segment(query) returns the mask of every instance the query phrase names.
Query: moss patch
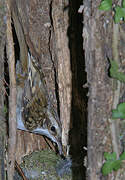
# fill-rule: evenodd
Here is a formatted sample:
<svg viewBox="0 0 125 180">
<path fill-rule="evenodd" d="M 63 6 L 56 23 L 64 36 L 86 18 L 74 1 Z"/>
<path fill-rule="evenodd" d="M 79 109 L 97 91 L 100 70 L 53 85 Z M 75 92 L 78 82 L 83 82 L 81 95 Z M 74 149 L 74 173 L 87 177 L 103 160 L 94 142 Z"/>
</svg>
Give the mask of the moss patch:
<svg viewBox="0 0 125 180">
<path fill-rule="evenodd" d="M 62 161 L 61 157 L 57 155 L 52 151 L 47 150 L 43 150 L 45 151 L 33 152 L 33 153 L 29 155 L 24 157 L 23 159 L 23 163 L 20 165 L 23 170 L 26 177 L 30 180 L 64 180 L 71 180 L 71 173 L 69 174 L 65 174 L 61 177 L 59 177 L 56 171 L 57 166 L 60 161 Z M 21 176 L 20 179 L 18 174 L 16 174 L 14 179 L 17 180 L 15 179 L 21 180 Z"/>
</svg>

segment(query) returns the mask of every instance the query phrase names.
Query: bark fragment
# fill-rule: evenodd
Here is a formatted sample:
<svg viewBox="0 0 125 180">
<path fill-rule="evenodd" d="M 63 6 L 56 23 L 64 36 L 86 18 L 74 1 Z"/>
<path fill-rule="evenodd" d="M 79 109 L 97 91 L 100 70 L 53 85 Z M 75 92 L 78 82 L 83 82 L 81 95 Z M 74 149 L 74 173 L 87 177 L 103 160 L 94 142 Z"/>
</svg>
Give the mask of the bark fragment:
<svg viewBox="0 0 125 180">
<path fill-rule="evenodd" d="M 68 11 L 64 11 L 64 9 L 66 6 L 66 4 L 61 0 L 57 0 L 53 2 L 52 6 L 52 10 L 53 24 L 55 36 L 56 44 L 56 50 L 58 61 L 58 82 L 59 90 L 60 110 L 60 117 L 62 124 L 62 144 L 65 146 L 67 146 L 69 142 L 68 143 L 71 116 L 71 95 L 72 87 L 71 70 L 70 57 L 70 53 L 68 45 L 67 31 L 68 29 Z"/>
<path fill-rule="evenodd" d="M 12 32 L 11 21 L 11 16 L 10 1 L 8 0 L 6 6 L 7 4 L 7 54 L 9 66 L 10 89 L 9 102 L 9 132 L 8 149 L 8 176 L 10 180 L 13 180 L 14 170 L 15 165 L 15 161 L 16 143 L 16 85 L 15 68 L 15 62 L 14 45 Z"/>
</svg>

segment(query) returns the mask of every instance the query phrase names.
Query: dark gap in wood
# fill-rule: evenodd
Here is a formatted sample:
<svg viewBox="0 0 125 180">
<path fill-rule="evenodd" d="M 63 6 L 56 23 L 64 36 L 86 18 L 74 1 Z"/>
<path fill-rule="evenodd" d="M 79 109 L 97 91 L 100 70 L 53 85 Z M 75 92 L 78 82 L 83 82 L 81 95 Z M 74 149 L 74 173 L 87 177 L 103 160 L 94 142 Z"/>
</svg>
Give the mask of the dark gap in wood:
<svg viewBox="0 0 125 180">
<path fill-rule="evenodd" d="M 51 43 L 50 45 L 51 41 L 51 35 L 52 31 L 51 33 L 52 30 L 50 29 L 49 45 L 49 50 L 52 62 L 54 71 L 54 75 L 55 87 L 55 92 L 57 103 L 57 112 L 60 119 L 60 108 L 59 93 L 59 89 L 57 79 L 57 72 L 53 59 L 51 49 Z M 52 10 L 52 2 L 54 1 L 51 0 L 50 4 L 49 5 L 49 12 L 51 24 L 52 28 L 53 26 Z"/>
<path fill-rule="evenodd" d="M 85 70 L 85 57 L 83 49 L 83 39 L 82 35 L 83 29 L 83 14 L 78 14 L 78 10 L 81 4 L 83 4 L 82 0 L 75 1 L 77 0 L 69 0 L 69 26 L 67 34 L 68 34 L 71 61 L 72 81 L 72 97 L 71 118 L 71 127 L 69 140 L 70 142 L 70 153 L 72 160 L 72 175 L 74 180 L 77 176 L 77 180 L 86 179 L 86 168 L 83 166 L 84 158 L 87 154 L 86 149 L 85 151 L 84 147 L 87 147 L 87 106 L 88 96 L 87 98 L 88 89 L 83 87 L 84 84 L 87 83 L 87 76 Z M 79 164 L 76 167 L 75 164 Z"/>
<path fill-rule="evenodd" d="M 5 96 L 4 105 L 4 106 L 7 110 L 5 114 L 5 117 L 7 125 L 6 128 L 7 126 L 7 134 L 9 138 L 9 99 L 10 85 L 9 87 L 10 83 L 9 72 L 9 68 L 7 54 L 7 48 L 5 44 L 4 51 L 4 79 L 5 83 L 4 84 L 6 92 Z M 20 59 L 20 49 L 18 40 L 15 29 L 13 21 L 13 20 L 12 18 L 12 23 L 11 23 L 13 38 L 14 45 L 15 61 L 15 69 L 16 67 L 17 60 L 18 62 Z M 6 175 L 7 177 L 7 174 Z"/>
<path fill-rule="evenodd" d="M 15 66 L 17 62 L 19 59 L 20 61 L 20 48 L 18 39 L 14 25 L 13 20 L 12 18 L 12 25 L 11 23 L 13 36 L 14 45 L 15 59 Z"/>
<path fill-rule="evenodd" d="M 5 44 L 4 51 L 4 87 L 5 91 L 4 96 L 5 96 L 4 101 L 4 108 L 5 118 L 7 126 L 6 125 L 7 129 L 7 134 L 9 137 L 9 123 L 8 125 L 9 117 L 9 83 L 10 85 L 9 80 L 9 69 L 7 55 L 6 45 Z"/>
<path fill-rule="evenodd" d="M 112 78 L 111 77 L 110 72 L 111 65 L 110 60 L 107 56 L 107 58 L 108 64 L 107 62 L 108 65 L 106 71 L 107 69 L 107 73 L 108 77 Z"/>
<path fill-rule="evenodd" d="M 5 44 L 4 51 L 4 84 L 5 94 L 4 107 L 6 112 L 5 113 L 5 117 L 7 125 L 7 134 L 9 135 L 8 129 L 9 127 L 8 121 L 9 115 L 9 68 L 8 64 L 7 51 L 6 45 Z M 20 59 L 20 49 L 18 40 L 15 29 L 13 22 L 13 19 L 12 21 L 12 25 L 11 23 L 12 28 L 13 38 L 14 43 L 15 59 L 15 66 L 17 61 L 18 60 Z"/>
<path fill-rule="evenodd" d="M 60 118 L 60 108 L 58 107 L 60 107 L 59 94 L 59 89 L 57 81 L 57 77 L 56 68 L 54 66 L 54 71 L 55 85 L 55 91 L 57 103 L 57 110 L 59 118 Z"/>
</svg>

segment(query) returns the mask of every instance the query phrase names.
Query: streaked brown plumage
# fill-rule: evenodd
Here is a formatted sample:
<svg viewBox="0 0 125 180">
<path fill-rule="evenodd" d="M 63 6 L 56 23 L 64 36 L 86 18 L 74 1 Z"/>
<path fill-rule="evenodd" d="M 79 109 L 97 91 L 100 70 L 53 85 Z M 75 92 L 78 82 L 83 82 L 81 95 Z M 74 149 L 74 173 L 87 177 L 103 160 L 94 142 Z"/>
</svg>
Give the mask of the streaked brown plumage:
<svg viewBox="0 0 125 180">
<path fill-rule="evenodd" d="M 28 53 L 28 73 L 27 77 L 24 82 L 24 87 L 25 88 L 21 89 L 22 94 L 17 96 L 18 101 L 17 104 L 21 101 L 22 107 L 21 113 L 18 107 L 17 110 L 18 114 L 17 123 L 17 128 L 46 136 L 51 139 L 51 140 L 57 144 L 60 154 L 62 153 L 61 136 L 61 126 L 57 113 L 55 112 L 51 102 L 50 101 L 45 84 L 41 78 L 40 69 L 38 72 L 38 67 L 34 67 L 36 66 L 32 56 Z"/>
</svg>

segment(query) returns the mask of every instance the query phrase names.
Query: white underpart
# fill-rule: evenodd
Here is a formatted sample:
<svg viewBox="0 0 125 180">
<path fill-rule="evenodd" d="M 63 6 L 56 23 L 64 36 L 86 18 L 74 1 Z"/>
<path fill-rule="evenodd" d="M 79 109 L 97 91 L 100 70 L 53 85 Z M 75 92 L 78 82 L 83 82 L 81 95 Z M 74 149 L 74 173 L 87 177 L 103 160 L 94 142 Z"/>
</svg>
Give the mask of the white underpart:
<svg viewBox="0 0 125 180">
<path fill-rule="evenodd" d="M 27 130 L 24 125 L 22 118 L 22 111 L 23 111 L 21 103 L 22 102 L 23 90 L 22 88 L 18 87 L 17 88 L 17 92 L 21 92 L 19 93 L 17 93 L 17 107 L 16 111 L 17 117 L 17 129 L 18 129 L 31 132 L 34 133 L 43 135 L 49 138 L 54 142 L 57 144 L 58 148 L 60 154 L 62 154 L 62 149 L 61 142 L 58 141 L 61 141 L 57 139 L 47 130 L 49 129 L 45 129 L 41 127 L 42 128 L 37 128 L 31 131 Z M 30 53 L 28 53 L 28 79 L 30 82 L 30 84 L 31 88 L 33 84 L 32 83 L 32 77 L 36 71 L 32 64 L 31 59 Z M 50 120 L 53 126 L 56 128 L 57 134 L 61 136 L 61 132 L 60 128 L 58 124 L 53 116 L 50 111 L 51 108 L 48 107 L 49 110 L 47 110 L 48 117 Z M 32 73 L 31 71 L 32 69 Z"/>
<path fill-rule="evenodd" d="M 30 84 L 32 88 L 32 78 L 31 65 L 31 58 L 29 52 L 28 54 L 28 78 L 31 84 Z"/>
<path fill-rule="evenodd" d="M 56 138 L 49 133 L 48 129 L 38 128 L 35 129 L 30 132 L 32 132 L 38 134 L 44 135 L 51 139 L 53 142 L 57 143 L 57 142 Z M 17 121 L 17 129 L 28 131 L 30 131 L 26 129 L 22 120 L 22 116 L 21 113 L 17 107 L 18 120 Z"/>
<path fill-rule="evenodd" d="M 57 144 L 58 148 L 60 154 L 62 154 L 62 147 L 59 141 L 53 136 L 51 135 L 53 134 L 49 134 L 51 133 L 47 130 L 49 129 L 37 128 L 31 131 L 30 132 L 43 135 L 47 137 Z M 17 118 L 18 116 L 17 121 L 17 129 L 23 130 L 26 131 L 30 131 L 26 129 L 22 120 L 22 113 L 19 108 L 17 108 L 17 113 L 18 115 Z"/>
<path fill-rule="evenodd" d="M 62 154 L 62 146 L 61 145 L 55 137 L 51 135 L 47 129 L 39 128 L 37 128 L 33 130 L 30 132 L 43 135 L 47 137 L 57 144 L 58 148 L 60 154 Z M 28 131 L 25 127 L 23 122 L 20 117 L 19 119 L 18 117 L 17 125 L 17 129 L 24 130 L 24 131 Z"/>
<path fill-rule="evenodd" d="M 23 130 L 27 131 L 27 129 L 26 129 L 22 120 L 21 113 L 18 109 L 17 107 L 17 115 L 18 113 L 17 120 L 17 129 Z"/>
</svg>

